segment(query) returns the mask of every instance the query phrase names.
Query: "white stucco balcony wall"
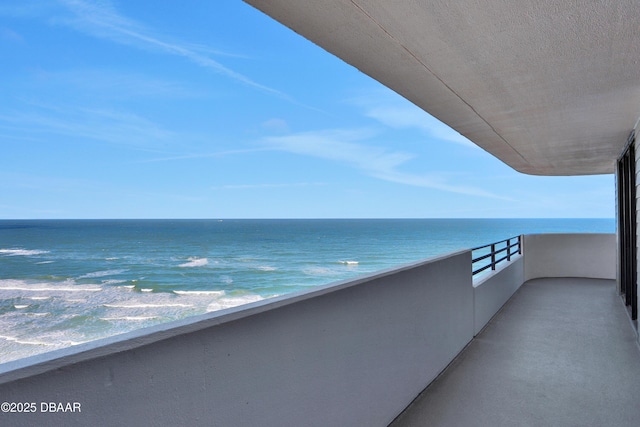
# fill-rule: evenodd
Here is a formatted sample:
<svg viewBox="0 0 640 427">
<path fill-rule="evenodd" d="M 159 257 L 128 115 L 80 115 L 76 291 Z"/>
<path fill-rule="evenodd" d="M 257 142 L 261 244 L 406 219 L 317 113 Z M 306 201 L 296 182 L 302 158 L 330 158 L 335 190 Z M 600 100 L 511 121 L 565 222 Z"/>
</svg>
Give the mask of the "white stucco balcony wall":
<svg viewBox="0 0 640 427">
<path fill-rule="evenodd" d="M 533 234 L 524 236 L 524 250 L 526 254 L 524 268 L 524 277 L 525 281 L 537 278 L 560 277 L 577 277 L 607 279 L 616 279 L 616 263 L 617 255 L 615 234 L 592 233 L 588 234 L 560 234 Z"/>
<path fill-rule="evenodd" d="M 474 335 L 478 334 L 498 311 L 511 297 L 520 287 L 524 282 L 524 257 L 520 255 L 515 255 L 511 262 L 499 264 L 497 270 L 486 276 L 474 283 Z"/>
<path fill-rule="evenodd" d="M 10 425 L 156 425 L 223 426 L 250 425 L 271 426 L 294 425 L 317 426 L 384 426 L 390 423 L 422 389 L 439 374 L 473 337 L 473 293 L 469 251 L 463 251 L 346 282 L 330 285 L 315 291 L 286 297 L 141 331 L 2 365 L 0 369 L 0 401 L 17 402 L 81 402 L 82 413 L 0 413 L 0 423 Z"/>
</svg>

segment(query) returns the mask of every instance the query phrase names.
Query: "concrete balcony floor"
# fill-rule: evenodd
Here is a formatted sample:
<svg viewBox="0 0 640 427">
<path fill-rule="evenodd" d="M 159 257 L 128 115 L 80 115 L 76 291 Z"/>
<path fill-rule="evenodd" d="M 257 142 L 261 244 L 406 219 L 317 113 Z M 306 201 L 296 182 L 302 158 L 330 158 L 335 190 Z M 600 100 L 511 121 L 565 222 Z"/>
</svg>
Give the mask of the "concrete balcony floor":
<svg viewBox="0 0 640 427">
<path fill-rule="evenodd" d="M 418 426 L 640 426 L 640 354 L 634 330 L 612 280 L 563 278 L 559 279 L 537 279 L 526 282 L 486 327 L 451 364 L 390 426 L 396 427 Z"/>
</svg>

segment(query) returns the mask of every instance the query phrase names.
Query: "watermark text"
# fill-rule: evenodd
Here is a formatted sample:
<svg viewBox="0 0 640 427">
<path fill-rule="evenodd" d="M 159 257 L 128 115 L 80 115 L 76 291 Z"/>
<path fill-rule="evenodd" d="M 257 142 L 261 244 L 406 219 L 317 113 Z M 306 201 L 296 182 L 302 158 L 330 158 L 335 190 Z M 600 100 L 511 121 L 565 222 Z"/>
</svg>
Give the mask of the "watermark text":
<svg viewBox="0 0 640 427">
<path fill-rule="evenodd" d="M 82 404 L 79 402 L 4 402 L 0 404 L 0 411 L 3 413 L 78 413 L 82 412 Z"/>
</svg>

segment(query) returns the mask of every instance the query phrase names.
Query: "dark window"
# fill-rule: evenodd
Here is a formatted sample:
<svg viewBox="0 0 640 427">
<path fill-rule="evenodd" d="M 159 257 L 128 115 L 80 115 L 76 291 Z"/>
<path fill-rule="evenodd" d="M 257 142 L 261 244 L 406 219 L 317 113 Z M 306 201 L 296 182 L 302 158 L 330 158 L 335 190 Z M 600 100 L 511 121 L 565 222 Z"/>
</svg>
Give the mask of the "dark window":
<svg viewBox="0 0 640 427">
<path fill-rule="evenodd" d="M 634 146 L 635 138 L 633 132 L 629 138 L 629 144 L 617 164 L 618 217 L 618 231 L 620 262 L 619 268 L 620 290 L 630 311 L 633 320 L 637 320 L 637 256 L 636 191 L 635 150 Z"/>
</svg>

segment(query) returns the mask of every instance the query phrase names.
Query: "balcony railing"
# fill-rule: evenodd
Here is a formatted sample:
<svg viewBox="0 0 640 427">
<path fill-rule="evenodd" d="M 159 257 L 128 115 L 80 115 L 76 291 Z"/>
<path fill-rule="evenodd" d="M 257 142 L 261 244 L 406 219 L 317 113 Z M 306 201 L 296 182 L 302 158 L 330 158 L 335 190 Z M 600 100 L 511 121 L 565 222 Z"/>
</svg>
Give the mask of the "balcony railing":
<svg viewBox="0 0 640 427">
<path fill-rule="evenodd" d="M 480 253 L 479 255 L 472 258 L 472 273 L 474 276 L 488 269 L 495 270 L 498 263 L 511 260 L 512 256 L 522 253 L 521 236 L 515 236 L 504 240 L 481 246 L 472 249 L 472 254 Z M 482 261 L 484 261 L 481 266 L 477 267 L 475 266 Z"/>
</svg>

